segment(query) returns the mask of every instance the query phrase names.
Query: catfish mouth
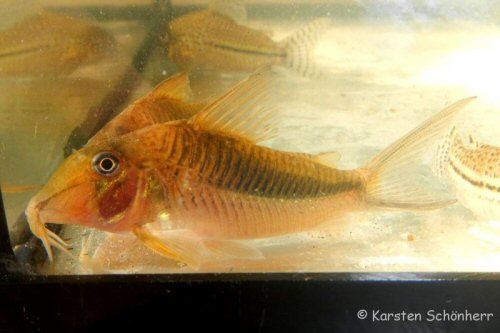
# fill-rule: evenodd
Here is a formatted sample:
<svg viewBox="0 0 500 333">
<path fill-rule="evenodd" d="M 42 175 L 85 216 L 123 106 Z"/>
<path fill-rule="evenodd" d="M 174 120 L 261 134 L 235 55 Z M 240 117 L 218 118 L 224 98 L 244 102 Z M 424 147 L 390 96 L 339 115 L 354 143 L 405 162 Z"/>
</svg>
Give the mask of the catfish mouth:
<svg viewBox="0 0 500 333">
<path fill-rule="evenodd" d="M 50 262 L 53 262 L 53 258 L 52 247 L 53 246 L 71 255 L 69 251 L 72 247 L 59 236 L 52 231 L 47 228 L 45 223 L 41 221 L 40 217 L 40 213 L 41 207 L 44 202 L 40 203 L 34 205 L 34 206 L 30 203 L 26 211 L 27 216 L 30 229 L 33 234 L 41 240 L 47 253 Z"/>
<path fill-rule="evenodd" d="M 41 240 L 46 251 L 49 261 L 53 263 L 53 257 L 52 246 L 53 246 L 72 256 L 71 251 L 70 253 L 71 246 L 58 235 L 46 227 L 46 222 L 42 221 L 40 216 L 42 211 L 49 203 L 53 199 L 63 193 L 77 187 L 84 183 L 79 183 L 51 195 L 47 198 L 43 200 L 37 200 L 37 195 L 31 200 L 25 212 L 31 232 Z"/>
</svg>

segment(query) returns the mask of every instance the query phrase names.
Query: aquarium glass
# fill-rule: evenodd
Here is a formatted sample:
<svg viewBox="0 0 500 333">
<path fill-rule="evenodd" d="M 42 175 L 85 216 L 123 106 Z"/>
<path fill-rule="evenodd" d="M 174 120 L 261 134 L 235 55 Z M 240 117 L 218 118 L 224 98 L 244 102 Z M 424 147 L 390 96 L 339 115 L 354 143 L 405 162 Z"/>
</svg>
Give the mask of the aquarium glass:
<svg viewBox="0 0 500 333">
<path fill-rule="evenodd" d="M 10 240 L 18 262 L 40 274 L 257 272 L 499 272 L 500 265 L 500 3 L 495 1 L 367 0 L 245 0 L 239 1 L 57 0 L 25 1 L 3 0 L 0 18 L 0 181 Z M 75 157 L 67 177 L 50 178 L 68 156 L 75 156 L 82 147 L 101 147 L 98 139 L 87 141 L 124 111 L 148 124 L 142 125 L 126 119 L 103 139 L 105 149 L 91 149 L 80 162 Z M 165 135 L 162 126 L 188 126 L 192 134 Z M 459 110 L 444 120 L 431 118 L 457 101 Z M 403 137 L 430 119 L 440 125 L 423 129 L 411 138 Z M 51 244 L 52 263 L 34 229 Z M 178 151 L 178 158 L 162 159 L 162 153 Z M 161 84 L 173 77 L 179 80 L 170 85 Z M 120 155 L 108 147 L 119 147 Z M 329 169 L 352 171 L 335 173 Z"/>
</svg>

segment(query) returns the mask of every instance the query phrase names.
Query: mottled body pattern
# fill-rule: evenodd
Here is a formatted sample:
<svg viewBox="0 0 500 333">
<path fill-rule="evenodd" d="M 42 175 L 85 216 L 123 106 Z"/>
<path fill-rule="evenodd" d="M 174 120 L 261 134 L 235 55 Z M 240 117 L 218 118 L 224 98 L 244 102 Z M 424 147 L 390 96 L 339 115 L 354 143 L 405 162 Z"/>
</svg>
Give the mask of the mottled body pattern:
<svg viewBox="0 0 500 333">
<path fill-rule="evenodd" d="M 500 148 L 490 145 L 478 142 L 469 137 L 469 142 L 465 142 L 457 133 L 456 129 L 453 129 L 445 140 L 444 144 L 440 147 L 439 157 L 438 173 L 450 179 L 457 190 L 457 195 L 460 202 L 480 216 L 490 218 L 500 218 Z"/>
<path fill-rule="evenodd" d="M 232 19 L 212 10 L 205 10 L 187 14 L 174 20 L 170 25 L 169 56 L 177 63 L 184 68 L 194 69 L 198 67 L 209 69 L 241 70 L 245 71 L 254 70 L 264 65 L 277 64 L 284 62 L 286 55 L 285 49 L 262 32 L 240 25 Z"/>
<path fill-rule="evenodd" d="M 170 58 L 184 69 L 193 70 L 243 71 L 250 72 L 264 66 L 280 65 L 288 67 L 300 75 L 310 77 L 318 74 L 312 58 L 314 47 L 321 34 L 328 25 L 328 19 L 319 19 L 308 24 L 282 42 L 277 42 L 273 40 L 264 32 L 250 28 L 241 24 L 233 18 L 214 9 L 209 9 L 189 13 L 174 20 L 170 23 L 168 37 Z"/>
<path fill-rule="evenodd" d="M 82 65 L 94 62 L 102 58 L 114 50 L 116 43 L 112 35 L 93 23 L 76 17 L 46 11 L 27 18 L 4 31 L 0 32 L 0 76 L 66 75 L 72 72 Z"/>
</svg>

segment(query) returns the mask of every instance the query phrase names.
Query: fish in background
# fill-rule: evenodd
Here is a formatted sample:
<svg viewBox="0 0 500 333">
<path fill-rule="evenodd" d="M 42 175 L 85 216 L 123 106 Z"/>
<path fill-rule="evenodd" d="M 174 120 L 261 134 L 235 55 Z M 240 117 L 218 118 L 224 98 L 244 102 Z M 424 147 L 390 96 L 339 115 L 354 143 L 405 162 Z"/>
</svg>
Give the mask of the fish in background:
<svg viewBox="0 0 500 333">
<path fill-rule="evenodd" d="M 71 76 L 66 76 L 48 80 L 43 77 L 37 77 L 26 80 L 0 80 L 0 133 L 14 129 L 19 132 L 27 135 L 33 134 L 33 127 L 38 126 L 37 131 L 52 134 L 65 134 L 83 121 L 89 109 L 103 98 L 108 86 L 103 80 L 85 77 Z M 54 132 L 54 126 L 57 126 L 58 130 Z"/>
<path fill-rule="evenodd" d="M 455 188 L 459 202 L 472 211 L 479 217 L 496 220 L 500 220 L 500 148 L 477 141 L 470 136 L 464 140 L 458 133 L 454 126 L 438 147 L 436 154 L 434 170 L 438 175 L 451 181 Z"/>
<path fill-rule="evenodd" d="M 236 1 L 212 1 L 209 9 L 192 12 L 173 20 L 170 24 L 167 36 L 169 57 L 185 70 L 204 70 L 252 72 L 265 65 L 278 65 L 288 67 L 303 77 L 316 77 L 319 73 L 312 56 L 315 45 L 321 34 L 328 26 L 328 19 L 324 18 L 313 21 L 281 42 L 274 41 L 264 32 L 250 28 L 240 23 L 246 16 L 245 6 Z"/>
<path fill-rule="evenodd" d="M 39 13 L 42 9 L 42 5 L 40 1 L 34 0 L 2 0 L 2 9 L 0 12 L 0 31 L 4 30 L 26 17 Z"/>
<path fill-rule="evenodd" d="M 41 13 L 25 18 L 4 31 L 0 31 L 0 77 L 19 76 L 40 76 L 44 75 L 55 76 L 70 74 L 81 66 L 98 61 L 113 51 L 116 44 L 114 37 L 93 22 L 62 14 L 46 11 L 42 11 Z"/>
<path fill-rule="evenodd" d="M 258 73 L 245 80 L 189 119 L 155 124 L 120 136 L 92 142 L 66 159 L 44 187 L 30 202 L 26 211 L 31 231 L 42 240 L 51 261 L 53 246 L 67 252 L 69 244 L 47 228 L 45 223 L 73 224 L 115 233 L 132 233 L 147 247 L 167 257 L 187 264 L 194 269 L 199 268 L 206 254 L 229 258 L 260 259 L 264 257 L 259 249 L 240 240 L 263 238 L 305 231 L 350 211 L 378 208 L 421 210 L 436 209 L 456 201 L 421 187 L 409 172 L 432 142 L 443 136 L 452 118 L 470 99 L 460 101 L 448 107 L 387 148 L 366 165 L 356 170 L 339 170 L 331 164 L 328 153 L 316 156 L 300 153 L 284 152 L 261 146 L 260 143 L 276 135 L 271 99 L 272 76 L 266 73 Z M 161 239 L 155 232 L 154 227 L 162 231 Z"/>
</svg>

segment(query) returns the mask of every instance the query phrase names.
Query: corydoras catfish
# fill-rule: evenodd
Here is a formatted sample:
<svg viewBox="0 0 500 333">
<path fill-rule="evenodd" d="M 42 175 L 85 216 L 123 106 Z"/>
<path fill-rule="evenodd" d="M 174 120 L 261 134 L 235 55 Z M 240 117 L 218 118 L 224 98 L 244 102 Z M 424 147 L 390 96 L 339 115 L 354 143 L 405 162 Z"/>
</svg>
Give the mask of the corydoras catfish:
<svg viewBox="0 0 500 333">
<path fill-rule="evenodd" d="M 489 144 L 479 142 L 470 136 L 466 139 L 462 138 L 458 133 L 454 126 L 439 146 L 437 152 L 435 170 L 437 174 L 448 179 L 455 187 L 458 199 L 463 205 L 471 210 L 480 217 L 499 220 L 500 218 L 500 148 Z"/>
<path fill-rule="evenodd" d="M 170 24 L 167 38 L 170 58 L 186 70 L 200 70 L 241 71 L 252 72 L 263 66 L 270 65 L 280 65 L 291 69 L 302 76 L 309 77 L 319 75 L 312 57 L 314 47 L 323 31 L 328 27 L 328 19 L 324 18 L 313 21 L 281 42 L 276 42 L 262 31 L 256 30 L 241 24 L 242 17 L 246 16 L 244 6 L 232 1 L 212 1 L 210 8 L 206 10 L 194 11 L 173 20 Z"/>
<path fill-rule="evenodd" d="M 80 18 L 46 11 L 26 18 L 4 31 L 0 31 L 0 77 L 25 76 L 53 76 L 68 75 L 83 65 L 94 63 L 103 59 L 108 55 L 112 55 L 116 48 L 116 41 L 112 35 L 94 23 Z"/>
<path fill-rule="evenodd" d="M 121 136 L 89 144 L 66 159 L 44 187 L 29 203 L 27 214 L 32 232 L 42 239 L 51 259 L 51 245 L 65 250 L 67 243 L 45 227 L 46 223 L 75 224 L 116 233 L 134 233 L 144 245 L 158 253 L 196 268 L 200 266 L 205 252 L 250 259 L 263 258 L 260 250 L 239 240 L 263 238 L 305 231 L 349 211 L 374 208 L 411 209 L 434 209 L 456 202 L 420 187 L 406 171 L 432 142 L 444 134 L 456 112 L 472 99 L 462 100 L 448 107 L 387 148 L 366 165 L 356 170 L 340 170 L 329 164 L 323 155 L 317 156 L 275 150 L 258 144 L 275 135 L 272 109 L 265 107 L 271 83 L 266 74 L 260 73 L 252 76 L 206 107 L 190 119 L 152 125 Z M 151 228 L 167 216 L 163 232 L 167 236 L 159 238 Z"/>
</svg>

